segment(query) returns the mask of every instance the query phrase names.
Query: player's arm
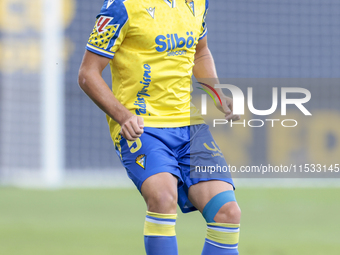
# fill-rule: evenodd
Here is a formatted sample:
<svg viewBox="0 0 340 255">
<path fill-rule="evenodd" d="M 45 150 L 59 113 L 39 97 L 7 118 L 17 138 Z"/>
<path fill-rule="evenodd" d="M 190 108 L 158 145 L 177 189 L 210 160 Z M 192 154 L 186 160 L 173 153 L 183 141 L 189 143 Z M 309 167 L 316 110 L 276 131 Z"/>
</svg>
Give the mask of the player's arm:
<svg viewBox="0 0 340 255">
<path fill-rule="evenodd" d="M 80 87 L 97 105 L 101 109 L 109 116 L 121 125 L 121 133 L 124 138 L 133 141 L 140 137 L 143 132 L 143 118 L 132 114 L 117 100 L 108 86 L 102 77 L 102 72 L 109 63 L 110 59 L 91 52 L 86 49 L 79 72 L 78 81 Z"/>
<path fill-rule="evenodd" d="M 207 36 L 206 36 L 199 41 L 196 47 L 195 60 L 195 64 L 193 69 L 193 73 L 195 77 L 198 81 L 209 85 L 214 88 L 215 84 L 219 84 L 219 82 L 217 74 L 213 57 L 208 47 Z M 224 113 L 227 120 L 231 120 L 235 121 L 240 119 L 240 115 L 234 115 L 232 111 L 233 111 L 233 102 L 232 98 L 225 96 L 222 89 L 215 89 L 221 99 L 222 105 L 220 103 L 218 99 L 216 94 L 211 91 L 214 96 L 217 103 L 217 108 Z"/>
</svg>

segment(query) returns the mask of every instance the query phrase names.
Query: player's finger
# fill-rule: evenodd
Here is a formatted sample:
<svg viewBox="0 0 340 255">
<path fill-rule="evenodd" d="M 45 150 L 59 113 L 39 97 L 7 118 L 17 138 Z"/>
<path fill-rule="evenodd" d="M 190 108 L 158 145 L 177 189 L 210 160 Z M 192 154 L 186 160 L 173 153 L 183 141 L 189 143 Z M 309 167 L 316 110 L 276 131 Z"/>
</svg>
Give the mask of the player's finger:
<svg viewBox="0 0 340 255">
<path fill-rule="evenodd" d="M 233 121 L 236 121 L 240 120 L 240 115 L 233 115 L 233 119 L 232 117 Z"/>
<path fill-rule="evenodd" d="M 132 122 L 134 121 L 130 120 L 132 121 L 129 121 L 123 125 L 124 133 L 125 131 L 126 136 L 128 136 L 134 139 L 138 138 L 141 136 L 135 133 L 137 132 L 135 132 L 133 127 L 132 126 Z"/>
<path fill-rule="evenodd" d="M 138 118 L 135 119 L 130 122 L 131 126 L 133 129 L 135 134 L 137 135 L 141 135 L 143 133 L 143 129 L 141 128 L 140 127 L 138 123 Z"/>
<path fill-rule="evenodd" d="M 137 121 L 140 128 L 143 129 L 144 127 L 144 121 L 143 117 L 137 116 Z"/>
<path fill-rule="evenodd" d="M 233 113 L 229 113 L 231 114 L 225 116 L 226 120 L 230 121 L 231 120 L 235 121 L 238 120 L 237 117 L 237 115 L 233 115 Z"/>
<path fill-rule="evenodd" d="M 228 107 L 227 102 L 224 102 L 222 105 L 223 112 L 227 115 L 230 115 L 232 112 L 230 108 Z"/>
<path fill-rule="evenodd" d="M 137 124 L 132 122 L 133 123 L 128 123 L 130 124 L 126 126 L 127 129 L 129 133 L 132 138 L 139 138 L 141 134 L 140 134 L 135 131 L 135 128 L 138 128 Z"/>
<path fill-rule="evenodd" d="M 123 132 L 124 136 L 123 137 L 127 140 L 131 141 L 135 141 L 138 137 L 137 135 L 136 137 L 131 134 L 127 129 L 126 127 L 125 130 L 123 129 L 124 131 Z"/>
<path fill-rule="evenodd" d="M 226 115 L 225 118 L 226 120 L 230 121 L 232 118 L 232 116 L 230 115 Z"/>
<path fill-rule="evenodd" d="M 124 138 L 125 137 L 124 134 L 125 136 L 123 128 L 121 128 L 120 132 L 120 136 L 121 134 Z"/>
<path fill-rule="evenodd" d="M 128 134 L 127 136 L 123 128 L 122 127 L 120 133 L 126 140 L 130 140 L 131 138 Z"/>
</svg>

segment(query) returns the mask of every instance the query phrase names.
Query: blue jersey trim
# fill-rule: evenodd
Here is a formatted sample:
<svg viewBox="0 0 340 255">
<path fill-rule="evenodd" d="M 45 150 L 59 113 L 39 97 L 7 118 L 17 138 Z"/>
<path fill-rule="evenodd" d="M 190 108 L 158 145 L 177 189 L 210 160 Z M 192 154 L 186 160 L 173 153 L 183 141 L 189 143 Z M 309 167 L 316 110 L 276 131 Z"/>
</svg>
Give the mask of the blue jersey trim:
<svg viewBox="0 0 340 255">
<path fill-rule="evenodd" d="M 114 58 L 114 54 L 113 52 L 109 52 L 105 53 L 105 50 L 104 50 L 93 45 L 88 43 L 86 47 L 87 50 L 102 56 L 112 59 Z M 98 48 L 98 50 L 97 50 L 93 48 L 92 47 Z M 89 47 L 90 45 L 91 47 Z"/>
<path fill-rule="evenodd" d="M 202 33 L 204 34 L 199 37 L 199 41 L 203 39 L 203 38 L 207 36 L 208 32 L 207 28 L 204 33 Z"/>
<path fill-rule="evenodd" d="M 205 11 L 203 16 L 202 27 L 203 27 L 203 31 L 199 38 L 199 40 L 203 39 L 206 36 L 207 32 L 206 16 L 208 11 L 209 5 L 209 0 L 206 0 L 205 7 Z"/>
</svg>

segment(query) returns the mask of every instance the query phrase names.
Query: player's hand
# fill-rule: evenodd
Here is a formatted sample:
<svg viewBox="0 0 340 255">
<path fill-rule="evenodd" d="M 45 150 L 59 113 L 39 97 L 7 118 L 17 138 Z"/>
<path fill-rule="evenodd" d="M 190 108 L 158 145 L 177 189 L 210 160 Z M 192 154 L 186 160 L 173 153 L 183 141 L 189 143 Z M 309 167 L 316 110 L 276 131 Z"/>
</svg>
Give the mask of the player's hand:
<svg viewBox="0 0 340 255">
<path fill-rule="evenodd" d="M 233 112 L 233 99 L 229 97 L 222 95 L 224 96 L 220 96 L 222 102 L 222 106 L 220 103 L 218 99 L 216 99 L 217 105 L 216 107 L 222 112 L 226 115 L 225 116 L 226 120 L 231 121 L 229 120 L 235 121 L 240 120 L 240 116 L 238 115 L 234 115 Z"/>
<path fill-rule="evenodd" d="M 138 139 L 144 132 L 144 121 L 142 117 L 134 115 L 133 115 L 127 119 L 121 126 L 121 129 L 120 134 L 126 139 L 130 141 L 134 141 Z"/>
</svg>

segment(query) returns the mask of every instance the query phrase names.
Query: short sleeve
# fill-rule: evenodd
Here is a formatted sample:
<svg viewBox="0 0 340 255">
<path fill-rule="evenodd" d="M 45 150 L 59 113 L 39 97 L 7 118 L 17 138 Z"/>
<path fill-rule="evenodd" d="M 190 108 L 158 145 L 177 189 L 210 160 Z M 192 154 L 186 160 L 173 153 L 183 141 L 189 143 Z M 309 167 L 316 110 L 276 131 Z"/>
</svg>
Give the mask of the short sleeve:
<svg viewBox="0 0 340 255">
<path fill-rule="evenodd" d="M 199 40 L 203 39 L 207 34 L 208 32 L 206 21 L 206 16 L 208 11 L 209 5 L 209 0 L 206 0 L 205 5 L 205 11 L 203 17 L 201 31 L 200 35 Z"/>
<path fill-rule="evenodd" d="M 104 4 L 101 10 L 99 15 L 97 17 L 95 25 L 87 44 L 86 49 L 90 51 L 108 58 L 112 59 L 115 53 L 119 48 L 125 37 L 128 30 L 128 16 L 123 0 L 105 0 Z"/>
</svg>

